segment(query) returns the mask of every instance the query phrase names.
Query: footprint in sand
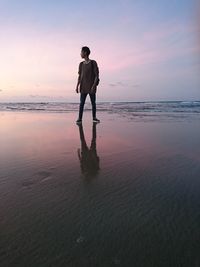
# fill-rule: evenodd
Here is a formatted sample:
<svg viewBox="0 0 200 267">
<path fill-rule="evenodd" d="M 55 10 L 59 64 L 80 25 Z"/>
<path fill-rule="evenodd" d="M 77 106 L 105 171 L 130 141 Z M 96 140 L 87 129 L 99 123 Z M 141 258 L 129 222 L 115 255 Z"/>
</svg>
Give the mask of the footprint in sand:
<svg viewBox="0 0 200 267">
<path fill-rule="evenodd" d="M 83 236 L 79 236 L 76 240 L 77 243 L 82 243 L 84 241 L 84 237 Z"/>
<path fill-rule="evenodd" d="M 32 177 L 23 181 L 22 184 L 22 186 L 27 187 L 29 187 L 36 184 L 40 182 L 43 182 L 49 179 L 51 179 L 51 172 L 45 171 L 42 171 L 38 172 L 32 175 Z"/>
<path fill-rule="evenodd" d="M 40 182 L 43 182 L 47 180 L 51 179 L 51 173 L 47 171 L 41 171 L 35 174 L 40 178 Z"/>
</svg>

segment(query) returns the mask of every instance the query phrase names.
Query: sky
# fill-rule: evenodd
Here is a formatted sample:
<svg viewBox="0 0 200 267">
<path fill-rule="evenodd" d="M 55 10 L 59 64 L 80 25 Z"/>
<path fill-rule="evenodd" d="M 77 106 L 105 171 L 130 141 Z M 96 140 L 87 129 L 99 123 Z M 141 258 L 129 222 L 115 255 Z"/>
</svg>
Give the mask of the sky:
<svg viewBox="0 0 200 267">
<path fill-rule="evenodd" d="M 88 46 L 91 51 L 90 58 L 97 61 L 100 73 L 100 83 L 97 90 L 98 101 L 147 101 L 200 100 L 200 0 L 194 0 L 104 0 L 91 1 L 87 0 L 56 0 L 0 0 L 0 102 L 40 102 L 46 101 L 79 102 L 79 95 L 75 91 L 78 75 L 78 66 L 81 61 L 80 52 L 82 46 Z"/>
</svg>

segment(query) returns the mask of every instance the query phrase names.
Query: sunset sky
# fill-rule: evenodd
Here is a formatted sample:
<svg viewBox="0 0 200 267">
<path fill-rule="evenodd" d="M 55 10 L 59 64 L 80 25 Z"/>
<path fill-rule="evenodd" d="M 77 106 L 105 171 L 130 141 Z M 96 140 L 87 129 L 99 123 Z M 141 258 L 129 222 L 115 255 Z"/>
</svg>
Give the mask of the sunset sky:
<svg viewBox="0 0 200 267">
<path fill-rule="evenodd" d="M 86 1 L 56 0 L 0 0 L 0 102 L 17 101 L 35 102 L 40 101 L 59 101 L 74 102 L 79 101 L 79 96 L 75 92 L 78 70 L 78 65 L 81 60 L 80 55 L 81 47 L 87 45 L 91 50 L 91 58 L 97 61 L 100 71 L 100 84 L 98 88 L 98 101 L 129 101 L 174 100 L 200 100 L 200 47 L 199 8 L 197 0 L 131 0 Z"/>
</svg>

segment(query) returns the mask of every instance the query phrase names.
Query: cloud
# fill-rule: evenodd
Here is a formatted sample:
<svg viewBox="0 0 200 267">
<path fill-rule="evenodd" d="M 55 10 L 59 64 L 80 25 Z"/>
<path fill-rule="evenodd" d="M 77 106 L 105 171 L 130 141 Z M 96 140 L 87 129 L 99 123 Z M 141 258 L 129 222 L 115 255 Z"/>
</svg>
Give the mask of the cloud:
<svg viewBox="0 0 200 267">
<path fill-rule="evenodd" d="M 127 84 L 121 81 L 117 81 L 119 82 L 111 83 L 108 85 L 112 87 L 121 86 L 127 86 Z"/>
<path fill-rule="evenodd" d="M 51 98 L 49 96 L 41 95 L 29 95 L 29 97 L 36 98 Z"/>
<path fill-rule="evenodd" d="M 190 58 L 199 53 L 199 48 L 196 42 L 193 41 L 197 34 L 197 26 L 192 22 L 187 24 L 183 23 L 182 25 L 180 21 L 174 19 L 155 26 L 150 29 L 147 29 L 139 35 L 135 35 L 134 38 L 129 37 L 125 38 L 115 37 L 111 39 L 108 38 L 100 41 L 96 46 L 97 54 L 98 56 L 98 49 L 101 56 L 98 61 L 102 71 L 115 72 L 132 68 L 136 69 L 138 67 L 158 64 L 172 60 L 190 57 Z M 103 51 L 99 48 L 106 47 Z"/>
<path fill-rule="evenodd" d="M 51 100 L 60 99 L 64 99 L 67 97 L 61 96 L 54 96 L 40 95 L 29 95 L 27 96 L 32 98 L 39 99 L 43 99 L 41 98 L 45 99 L 43 98 Z"/>
<path fill-rule="evenodd" d="M 109 86 L 114 87 L 129 87 L 127 86 L 131 87 L 129 86 L 134 87 L 138 87 L 141 85 L 139 84 L 133 84 L 122 82 L 123 81 L 119 81 L 114 83 L 109 83 Z"/>
<path fill-rule="evenodd" d="M 4 91 L 2 90 L 4 89 L 0 89 L 0 92 Z"/>
<path fill-rule="evenodd" d="M 1 98 L 10 97 L 14 94 L 24 95 L 33 101 L 54 99 L 52 95 L 58 99 L 59 95 L 66 94 L 66 98 L 75 98 L 74 89 L 77 78 L 77 74 L 78 64 L 81 60 L 80 55 L 80 50 L 81 46 L 86 44 L 90 47 L 92 52 L 91 57 L 97 60 L 100 70 L 100 79 L 105 80 L 105 87 L 108 86 L 111 92 L 115 89 L 121 91 L 124 98 L 124 90 L 140 94 L 140 89 L 153 88 L 148 93 L 154 92 L 156 86 L 161 80 L 165 83 L 173 86 L 175 80 L 184 80 L 188 85 L 187 71 L 190 73 L 191 81 L 194 76 L 192 63 L 197 59 L 192 55 L 200 54 L 200 23 L 196 25 L 198 32 L 192 24 L 178 17 L 173 20 L 169 17 L 167 21 L 156 24 L 151 24 L 146 26 L 139 23 L 138 16 L 131 15 L 132 10 L 127 14 L 126 12 L 118 13 L 124 15 L 124 30 L 113 24 L 113 32 L 112 34 L 109 27 L 105 32 L 101 27 L 100 31 L 84 35 L 84 31 L 70 27 L 57 29 L 36 31 L 35 28 L 25 24 L 21 27 L 13 25 L 13 27 L 4 27 L 4 24 L 0 25 L 3 31 L 4 38 L 1 43 L 1 56 L 0 69 L 3 79 L 0 86 L 5 88 L 2 94 L 0 89 Z M 127 1 L 132 4 L 132 0 L 120 0 L 126 11 Z M 195 41 L 194 36 L 199 37 L 199 42 Z M 102 82 L 102 92 L 106 89 Z M 141 88 L 137 81 L 142 82 Z M 173 81 L 168 81 L 173 75 Z M 11 81 L 15 86 L 9 86 Z M 104 94 L 109 95 L 108 90 Z M 199 16 L 197 20 L 199 23 Z"/>
</svg>

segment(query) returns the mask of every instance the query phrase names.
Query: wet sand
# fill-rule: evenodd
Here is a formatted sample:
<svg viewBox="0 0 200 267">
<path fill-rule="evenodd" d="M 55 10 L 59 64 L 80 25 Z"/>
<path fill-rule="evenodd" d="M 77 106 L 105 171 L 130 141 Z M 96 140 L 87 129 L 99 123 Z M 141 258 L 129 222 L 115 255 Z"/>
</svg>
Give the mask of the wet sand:
<svg viewBox="0 0 200 267">
<path fill-rule="evenodd" d="M 98 115 L 101 120 L 101 124 L 93 124 L 91 120 L 91 112 L 85 112 L 82 127 L 75 124 L 77 116 L 76 112 L 61 113 L 18 112 L 1 112 L 0 145 L 0 256 L 1 266 L 30 266 L 132 266 L 136 267 L 155 266 L 200 266 L 199 252 L 200 198 L 200 125 L 198 120 L 182 121 L 173 120 L 168 121 L 158 120 L 139 120 L 135 121 L 118 115 L 101 112 Z"/>
</svg>

